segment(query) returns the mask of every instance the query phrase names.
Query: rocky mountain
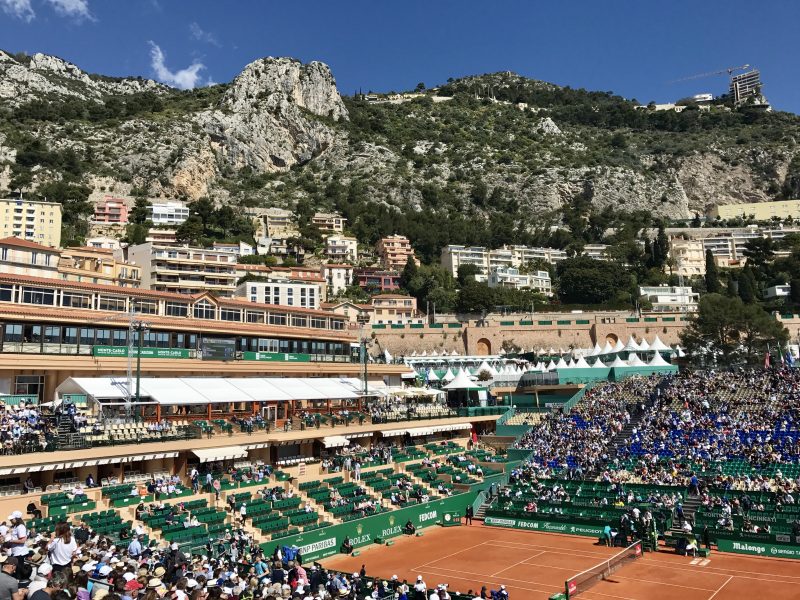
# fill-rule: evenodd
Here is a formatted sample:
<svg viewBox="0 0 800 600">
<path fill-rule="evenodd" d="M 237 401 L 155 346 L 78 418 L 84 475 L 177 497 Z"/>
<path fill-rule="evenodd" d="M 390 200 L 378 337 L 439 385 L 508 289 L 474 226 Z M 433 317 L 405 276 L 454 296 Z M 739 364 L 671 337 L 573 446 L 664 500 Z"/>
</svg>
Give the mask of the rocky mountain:
<svg viewBox="0 0 800 600">
<path fill-rule="evenodd" d="M 36 194 L 41 187 L 58 181 L 86 191 L 197 199 L 204 196 L 235 206 L 297 206 L 344 211 L 356 233 L 368 238 L 386 230 L 401 230 L 414 237 L 438 236 L 429 242 L 431 255 L 444 243 L 492 243 L 512 235 L 514 241 L 558 221 L 558 213 L 578 202 L 590 212 L 641 212 L 669 219 L 688 218 L 723 203 L 762 201 L 800 195 L 800 119 L 794 115 L 749 108 L 735 110 L 721 102 L 711 107 L 688 106 L 683 112 L 657 111 L 609 93 L 570 89 L 508 73 L 468 77 L 407 94 L 341 97 L 328 66 L 317 62 L 306 64 L 287 58 L 263 58 L 248 65 L 231 83 L 182 92 L 145 79 L 116 79 L 88 74 L 64 60 L 40 54 L 28 56 L 0 52 L 0 189 Z M 425 224 L 438 217 L 451 225 L 432 232 Z M 476 230 L 486 231 L 488 238 L 474 239 Z"/>
</svg>

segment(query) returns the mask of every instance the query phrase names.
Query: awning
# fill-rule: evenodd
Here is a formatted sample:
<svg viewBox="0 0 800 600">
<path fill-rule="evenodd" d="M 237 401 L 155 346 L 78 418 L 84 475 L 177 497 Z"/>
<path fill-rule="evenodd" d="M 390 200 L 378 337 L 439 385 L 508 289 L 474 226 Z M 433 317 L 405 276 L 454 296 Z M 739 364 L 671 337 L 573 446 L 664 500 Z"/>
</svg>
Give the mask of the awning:
<svg viewBox="0 0 800 600">
<path fill-rule="evenodd" d="M 382 437 L 393 437 L 405 435 L 408 430 L 406 429 L 399 429 L 395 430 L 385 430 L 381 431 Z"/>
<path fill-rule="evenodd" d="M 373 435 L 373 432 L 363 432 L 359 433 L 345 434 L 344 437 L 348 439 L 352 439 L 365 437 L 369 437 Z"/>
<path fill-rule="evenodd" d="M 178 452 L 163 452 L 157 453 L 124 456 L 73 461 L 58 463 L 51 463 L 40 465 L 34 465 L 22 467 L 12 467 L 0 469 L 0 476 L 15 475 L 45 471 L 57 471 L 104 465 L 107 464 L 117 464 L 134 462 L 142 460 L 152 460 L 177 457 Z"/>
<path fill-rule="evenodd" d="M 248 450 L 257 449 L 261 449 L 268 448 L 271 444 L 267 442 L 263 442 L 261 443 L 256 443 L 244 444 L 243 447 L 244 448 Z"/>
<path fill-rule="evenodd" d="M 326 448 L 331 448 L 348 446 L 350 442 L 346 437 L 337 435 L 332 436 L 327 436 L 323 438 L 323 442 Z"/>
<path fill-rule="evenodd" d="M 408 434 L 412 437 L 418 437 L 430 435 L 441 432 L 448 431 L 467 430 L 472 428 L 471 423 L 454 423 L 452 424 L 440 425 L 428 427 L 409 428 L 393 430 L 386 430 L 381 432 L 384 437 L 393 437 Z"/>
<path fill-rule="evenodd" d="M 247 457 L 247 450 L 241 446 L 229 446 L 231 447 L 226 447 L 202 449 L 192 449 L 193 454 L 199 458 L 201 463 L 210 462 L 221 460 L 229 460 Z"/>
</svg>

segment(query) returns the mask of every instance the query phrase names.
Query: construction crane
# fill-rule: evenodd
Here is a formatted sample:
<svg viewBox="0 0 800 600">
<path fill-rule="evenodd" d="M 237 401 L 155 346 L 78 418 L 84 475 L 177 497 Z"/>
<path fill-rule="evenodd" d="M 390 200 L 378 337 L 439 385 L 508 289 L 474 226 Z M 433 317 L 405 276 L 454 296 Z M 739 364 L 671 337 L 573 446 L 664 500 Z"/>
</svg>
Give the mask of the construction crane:
<svg viewBox="0 0 800 600">
<path fill-rule="evenodd" d="M 751 67 L 748 63 L 740 66 L 730 67 L 717 71 L 698 74 L 674 80 L 667 82 L 670 84 L 714 76 L 721 75 L 727 73 L 730 77 L 736 71 L 745 70 Z"/>
<path fill-rule="evenodd" d="M 118 321 L 123 321 L 127 320 L 128 327 L 127 366 L 127 383 L 125 387 L 125 399 L 127 416 L 130 417 L 132 412 L 132 401 L 133 365 L 132 360 L 136 349 L 136 380 L 135 399 L 138 405 L 140 398 L 141 360 L 141 354 L 143 343 L 143 335 L 149 328 L 149 323 L 142 321 L 139 317 L 142 315 L 132 310 L 128 313 L 116 314 L 91 322 L 92 325 Z M 137 340 L 139 348 L 135 348 L 134 341 L 134 332 L 138 332 Z"/>
</svg>

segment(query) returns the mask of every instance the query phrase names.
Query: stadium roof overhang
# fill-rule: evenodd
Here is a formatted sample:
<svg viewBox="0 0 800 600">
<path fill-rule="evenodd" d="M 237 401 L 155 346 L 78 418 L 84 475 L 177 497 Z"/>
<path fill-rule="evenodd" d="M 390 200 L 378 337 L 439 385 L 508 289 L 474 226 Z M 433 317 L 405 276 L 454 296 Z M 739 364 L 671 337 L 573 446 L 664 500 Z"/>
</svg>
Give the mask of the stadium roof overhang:
<svg viewBox="0 0 800 600">
<path fill-rule="evenodd" d="M 159 452 L 161 453 L 136 454 L 117 457 L 104 458 L 70 461 L 20 467 L 12 467 L 0 469 L 0 476 L 16 475 L 34 472 L 53 471 L 58 471 L 109 464 L 115 464 L 135 462 L 147 460 L 154 460 L 166 458 L 174 458 L 178 456 L 178 452 Z"/>
<path fill-rule="evenodd" d="M 193 449 L 192 452 L 198 459 L 199 457 L 201 463 L 212 462 L 220 460 L 231 460 L 241 458 L 245 458 L 248 454 L 247 449 L 241 446 L 224 447 L 203 449 Z"/>
<path fill-rule="evenodd" d="M 145 377 L 140 379 L 140 397 L 151 403 L 166 405 L 199 405 L 221 403 L 274 402 L 301 400 L 355 399 L 361 396 L 349 381 L 330 378 L 261 378 L 185 377 L 163 378 Z M 65 380 L 56 390 L 57 395 L 72 393 L 83 393 L 101 403 L 112 403 L 124 401 L 129 397 L 127 377 L 106 377 L 75 377 Z"/>
<path fill-rule="evenodd" d="M 392 430 L 386 430 L 381 432 L 384 437 L 394 437 L 408 434 L 412 437 L 419 437 L 447 431 L 467 430 L 472 428 L 471 423 L 455 423 L 451 424 L 439 425 L 428 427 L 407 428 Z"/>
</svg>

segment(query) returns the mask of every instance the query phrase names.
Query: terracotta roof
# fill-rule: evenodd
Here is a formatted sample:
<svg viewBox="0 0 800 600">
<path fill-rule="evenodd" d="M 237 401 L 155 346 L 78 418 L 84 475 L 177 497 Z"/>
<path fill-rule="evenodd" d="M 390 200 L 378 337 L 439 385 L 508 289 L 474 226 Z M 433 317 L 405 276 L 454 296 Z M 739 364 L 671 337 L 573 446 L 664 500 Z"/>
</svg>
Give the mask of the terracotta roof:
<svg viewBox="0 0 800 600">
<path fill-rule="evenodd" d="M 44 251 L 55 252 L 59 252 L 59 249 L 52 247 L 43 245 L 17 237 L 11 236 L 0 239 L 0 245 L 13 246 Z"/>
<path fill-rule="evenodd" d="M 86 252 L 86 251 L 105 254 L 113 254 L 113 250 L 106 248 L 101 248 L 89 246 L 75 246 L 71 247 L 64 248 L 64 252 L 73 251 L 79 251 Z"/>
<path fill-rule="evenodd" d="M 328 308 L 333 309 L 340 306 L 347 304 L 355 307 L 361 310 L 368 311 L 374 311 L 374 307 L 370 305 L 357 303 L 347 300 L 336 302 L 328 302 L 320 303 L 320 308 Z"/>
<path fill-rule="evenodd" d="M 340 268 L 355 269 L 354 265 L 328 263 L 321 266 L 324 268 Z"/>
<path fill-rule="evenodd" d="M 235 322 L 205 320 L 177 317 L 166 317 L 154 315 L 142 315 L 141 318 L 154 328 L 187 331 L 200 335 L 209 333 L 232 334 L 239 334 L 252 336 L 269 335 L 277 337 L 303 337 L 341 341 L 353 341 L 354 337 L 345 330 L 334 330 Z M 115 314 L 119 316 L 118 325 L 127 326 L 128 315 L 124 313 L 114 313 L 103 311 L 22 305 L 2 303 L 0 307 L 0 318 L 7 320 L 14 317 L 33 318 L 61 323 L 71 323 L 111 327 L 116 323 L 107 317 Z M 102 319 L 107 319 L 102 323 L 97 323 Z"/>
<path fill-rule="evenodd" d="M 380 294 L 373 296 L 372 300 L 377 299 L 413 299 L 413 297 L 409 295 L 399 294 Z"/>
</svg>

